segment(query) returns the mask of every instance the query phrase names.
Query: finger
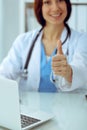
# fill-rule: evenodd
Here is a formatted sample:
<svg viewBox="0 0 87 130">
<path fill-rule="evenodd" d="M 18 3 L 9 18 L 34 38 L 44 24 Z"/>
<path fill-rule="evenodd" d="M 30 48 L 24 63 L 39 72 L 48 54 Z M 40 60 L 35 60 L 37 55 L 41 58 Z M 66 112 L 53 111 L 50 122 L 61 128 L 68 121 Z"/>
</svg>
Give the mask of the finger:
<svg viewBox="0 0 87 130">
<path fill-rule="evenodd" d="M 65 61 L 62 61 L 58 62 L 52 62 L 52 66 L 54 67 L 59 66 L 67 66 L 67 62 Z"/>
<path fill-rule="evenodd" d="M 66 60 L 66 57 L 63 55 L 57 56 L 59 55 L 56 55 L 52 57 L 52 61 L 57 61 Z"/>
<path fill-rule="evenodd" d="M 61 72 L 56 72 L 53 74 L 58 75 L 64 77 L 65 77 L 66 73 L 67 72 L 63 72 L 59 71 Z"/>
<path fill-rule="evenodd" d="M 57 73 L 60 72 L 67 72 L 67 67 L 65 66 L 58 66 L 60 67 L 56 66 L 58 67 L 53 67 L 54 72 L 56 73 L 57 71 Z"/>
<path fill-rule="evenodd" d="M 60 40 L 58 40 L 57 45 L 57 54 L 63 54 L 62 48 L 62 44 Z"/>
</svg>

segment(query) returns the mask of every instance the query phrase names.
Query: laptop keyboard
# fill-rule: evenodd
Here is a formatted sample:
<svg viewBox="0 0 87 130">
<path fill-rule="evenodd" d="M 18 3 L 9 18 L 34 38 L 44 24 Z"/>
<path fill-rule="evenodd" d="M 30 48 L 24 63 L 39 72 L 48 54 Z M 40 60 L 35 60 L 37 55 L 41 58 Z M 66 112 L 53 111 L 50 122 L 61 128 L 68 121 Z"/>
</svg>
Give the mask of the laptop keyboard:
<svg viewBox="0 0 87 130">
<path fill-rule="evenodd" d="M 30 125 L 40 121 L 39 119 L 34 118 L 21 114 L 21 124 L 22 128 L 26 127 Z"/>
</svg>

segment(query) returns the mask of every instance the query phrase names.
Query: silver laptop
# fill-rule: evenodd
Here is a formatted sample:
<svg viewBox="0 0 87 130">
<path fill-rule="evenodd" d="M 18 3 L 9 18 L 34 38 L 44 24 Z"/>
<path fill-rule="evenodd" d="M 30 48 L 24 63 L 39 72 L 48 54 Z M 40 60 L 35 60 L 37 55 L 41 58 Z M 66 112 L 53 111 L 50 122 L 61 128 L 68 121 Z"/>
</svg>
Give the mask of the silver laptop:
<svg viewBox="0 0 87 130">
<path fill-rule="evenodd" d="M 27 130 L 40 124 L 47 121 L 53 117 L 53 115 L 52 114 L 46 113 L 42 111 L 37 112 L 35 116 L 34 113 L 32 117 L 32 114 L 28 115 L 23 113 L 20 114 L 20 107 L 19 98 L 18 85 L 16 81 L 11 80 L 4 78 L 0 77 L 0 128 L 4 130 Z M 7 128 L 9 129 L 5 129 L 5 127 Z"/>
</svg>

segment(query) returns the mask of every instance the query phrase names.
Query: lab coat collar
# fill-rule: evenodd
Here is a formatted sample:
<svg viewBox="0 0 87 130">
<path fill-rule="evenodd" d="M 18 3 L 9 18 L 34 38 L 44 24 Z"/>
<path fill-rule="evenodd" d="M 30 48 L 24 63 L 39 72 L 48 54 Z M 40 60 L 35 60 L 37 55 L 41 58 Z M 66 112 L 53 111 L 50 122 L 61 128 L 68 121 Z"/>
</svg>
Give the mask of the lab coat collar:
<svg viewBox="0 0 87 130">
<path fill-rule="evenodd" d="M 65 26 L 61 35 L 61 39 L 60 37 L 61 41 L 62 43 L 66 38 L 67 34 L 67 30 Z"/>
</svg>

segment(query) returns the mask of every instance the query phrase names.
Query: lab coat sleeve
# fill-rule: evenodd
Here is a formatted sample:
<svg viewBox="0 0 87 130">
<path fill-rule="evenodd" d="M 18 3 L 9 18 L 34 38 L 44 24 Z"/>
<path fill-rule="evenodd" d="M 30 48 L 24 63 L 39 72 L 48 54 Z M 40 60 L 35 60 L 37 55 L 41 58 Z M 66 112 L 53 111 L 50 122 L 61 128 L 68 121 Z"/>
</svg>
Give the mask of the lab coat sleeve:
<svg viewBox="0 0 87 130">
<path fill-rule="evenodd" d="M 18 76 L 20 72 L 22 65 L 21 67 L 22 63 L 21 56 L 22 56 L 21 52 L 23 52 L 23 48 L 22 44 L 23 40 L 23 35 L 19 36 L 18 36 L 14 42 L 8 54 L 5 59 L 4 59 L 0 65 L 0 75 L 11 79 L 16 79 Z"/>
<path fill-rule="evenodd" d="M 62 91 L 71 91 L 76 89 L 81 88 L 85 86 L 86 86 L 87 82 L 87 35 L 85 34 L 84 34 L 80 36 L 78 40 L 78 42 L 74 50 L 74 52 L 73 57 L 71 62 L 69 63 L 73 71 L 72 79 L 72 83 L 70 83 L 63 78 L 64 77 L 54 75 L 52 72 L 51 76 L 51 81 L 53 81 L 52 78 L 52 74 L 55 78 L 55 82 L 54 83 L 57 88 L 59 87 Z"/>
</svg>

